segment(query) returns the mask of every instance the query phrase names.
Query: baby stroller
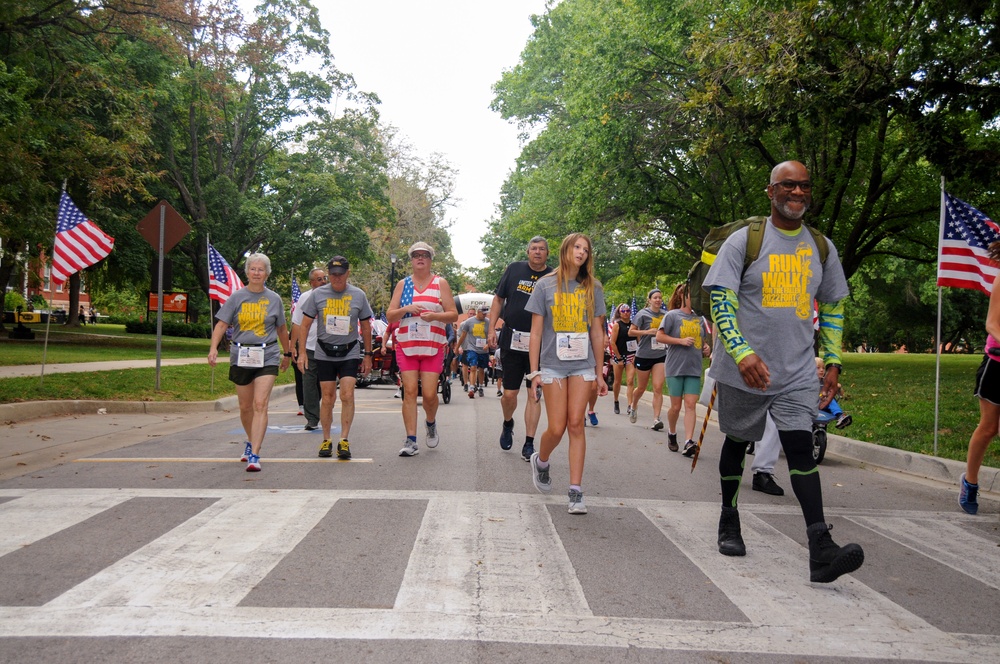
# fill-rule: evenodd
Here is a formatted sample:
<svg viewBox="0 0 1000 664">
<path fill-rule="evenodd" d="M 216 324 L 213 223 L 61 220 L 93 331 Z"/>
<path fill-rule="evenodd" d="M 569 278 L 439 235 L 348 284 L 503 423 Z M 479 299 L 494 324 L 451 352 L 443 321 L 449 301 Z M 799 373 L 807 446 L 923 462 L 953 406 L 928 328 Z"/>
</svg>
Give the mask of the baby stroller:
<svg viewBox="0 0 1000 664">
<path fill-rule="evenodd" d="M 827 446 L 827 427 L 829 423 L 836 420 L 835 416 L 828 412 L 820 410 L 812 423 L 813 456 L 817 465 L 821 463 L 825 457 Z"/>
</svg>

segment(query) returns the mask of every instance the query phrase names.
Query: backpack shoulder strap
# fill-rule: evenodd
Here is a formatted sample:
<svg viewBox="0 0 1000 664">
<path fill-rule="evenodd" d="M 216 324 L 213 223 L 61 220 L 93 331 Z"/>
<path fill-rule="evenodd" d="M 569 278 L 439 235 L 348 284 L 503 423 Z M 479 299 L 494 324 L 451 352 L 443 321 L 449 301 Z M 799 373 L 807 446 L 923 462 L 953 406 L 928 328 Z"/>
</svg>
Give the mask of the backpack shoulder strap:
<svg viewBox="0 0 1000 664">
<path fill-rule="evenodd" d="M 750 217 L 748 220 L 747 242 L 744 260 L 744 271 L 759 257 L 764 235 L 766 224 L 766 217 L 758 217 Z"/>
<path fill-rule="evenodd" d="M 824 266 L 829 253 L 829 246 L 826 238 L 820 230 L 808 225 L 806 227 L 812 235 L 814 240 L 817 245 L 821 262 Z"/>
</svg>

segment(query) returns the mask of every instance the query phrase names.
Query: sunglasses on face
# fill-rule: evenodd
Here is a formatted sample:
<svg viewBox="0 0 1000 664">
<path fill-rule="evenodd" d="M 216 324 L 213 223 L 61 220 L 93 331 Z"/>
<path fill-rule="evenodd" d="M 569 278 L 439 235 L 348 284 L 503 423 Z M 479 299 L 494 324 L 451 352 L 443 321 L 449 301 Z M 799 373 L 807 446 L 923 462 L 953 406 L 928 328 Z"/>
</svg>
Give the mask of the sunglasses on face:
<svg viewBox="0 0 1000 664">
<path fill-rule="evenodd" d="M 785 180 L 773 183 L 769 186 L 778 187 L 785 192 L 789 193 L 793 191 L 797 188 L 801 189 L 805 193 L 811 192 L 812 186 L 811 181 L 804 181 Z"/>
<path fill-rule="evenodd" d="M 411 255 L 411 259 L 425 259 L 429 260 L 432 256 L 426 252 L 415 252 Z"/>
</svg>

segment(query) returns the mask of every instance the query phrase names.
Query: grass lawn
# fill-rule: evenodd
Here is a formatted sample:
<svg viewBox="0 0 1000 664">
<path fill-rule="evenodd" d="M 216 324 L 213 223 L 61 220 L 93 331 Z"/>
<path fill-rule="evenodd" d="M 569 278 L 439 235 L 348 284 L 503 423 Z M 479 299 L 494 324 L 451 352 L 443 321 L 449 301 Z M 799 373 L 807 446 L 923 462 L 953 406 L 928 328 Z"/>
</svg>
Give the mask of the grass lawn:
<svg viewBox="0 0 1000 664">
<path fill-rule="evenodd" d="M 45 325 L 26 325 L 35 332 L 36 340 L 9 340 L 0 337 L 0 366 L 41 364 L 44 356 L 46 364 L 113 360 L 156 359 L 156 340 L 154 335 L 127 334 L 123 325 L 99 324 L 76 328 L 50 327 L 47 349 L 45 343 Z M 208 339 L 200 339 L 163 336 L 161 344 L 161 358 L 175 358 L 207 356 L 209 343 Z"/>
<path fill-rule="evenodd" d="M 228 380 L 228 363 L 219 363 L 215 369 L 213 390 L 212 368 L 207 363 L 160 368 L 160 391 L 155 390 L 155 368 L 79 373 L 46 374 L 42 382 L 38 376 L 0 379 L 0 403 L 42 400 L 79 399 L 146 401 L 199 401 L 212 400 L 235 394 L 235 385 Z M 294 372 L 290 369 L 278 376 L 276 385 L 294 382 Z"/>
<path fill-rule="evenodd" d="M 934 448 L 934 400 L 936 357 L 928 354 L 846 354 L 844 358 L 844 373 L 841 378 L 846 397 L 841 404 L 845 411 L 852 413 L 854 422 L 844 433 L 852 438 L 931 455 Z M 969 439 L 979 421 L 979 401 L 973 394 L 976 369 L 982 361 L 982 355 L 943 355 L 941 359 L 938 425 L 938 456 L 964 461 Z M 985 466 L 1000 467 L 1000 446 L 993 444 L 987 451 Z"/>
<path fill-rule="evenodd" d="M 212 369 L 206 363 L 160 369 L 161 391 L 155 391 L 155 368 L 68 374 L 45 374 L 43 382 L 38 376 L 19 378 L 0 379 L 0 403 L 38 400 L 79 399 L 152 401 L 191 401 L 212 400 L 235 394 L 235 387 L 228 379 L 228 363 L 219 363 L 215 370 L 213 391 Z M 123 325 L 97 324 L 78 328 L 52 327 L 49 331 L 49 341 L 45 357 L 46 364 L 115 360 L 145 359 L 156 360 L 156 339 L 154 335 L 127 334 Z M 0 366 L 41 364 L 45 332 L 44 325 L 28 325 L 36 334 L 36 340 L 0 340 Z M 163 336 L 161 343 L 161 358 L 206 357 L 210 340 Z M 294 382 L 293 370 L 279 374 L 276 384 Z"/>
</svg>

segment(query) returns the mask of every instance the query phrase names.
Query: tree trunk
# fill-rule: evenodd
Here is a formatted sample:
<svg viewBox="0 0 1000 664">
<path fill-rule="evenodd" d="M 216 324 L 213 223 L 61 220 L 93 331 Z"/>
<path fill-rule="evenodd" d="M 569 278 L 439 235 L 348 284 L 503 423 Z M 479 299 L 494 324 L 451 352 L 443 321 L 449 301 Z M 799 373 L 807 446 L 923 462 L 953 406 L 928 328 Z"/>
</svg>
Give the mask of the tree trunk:
<svg viewBox="0 0 1000 664">
<path fill-rule="evenodd" d="M 66 285 L 69 296 L 68 315 L 66 325 L 69 326 L 79 327 L 82 323 L 79 316 L 80 298 L 80 286 L 81 280 L 80 273 L 76 272 L 71 275 Z"/>
</svg>

